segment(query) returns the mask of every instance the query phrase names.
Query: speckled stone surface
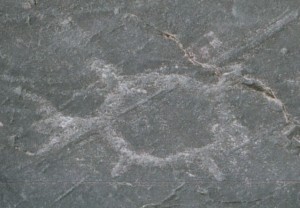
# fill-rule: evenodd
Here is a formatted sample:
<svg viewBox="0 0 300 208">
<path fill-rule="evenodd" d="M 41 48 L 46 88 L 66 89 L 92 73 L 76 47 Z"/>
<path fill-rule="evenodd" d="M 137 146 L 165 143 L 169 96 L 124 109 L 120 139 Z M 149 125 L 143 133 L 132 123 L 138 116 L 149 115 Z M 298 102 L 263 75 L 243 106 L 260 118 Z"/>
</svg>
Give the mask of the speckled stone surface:
<svg viewBox="0 0 300 208">
<path fill-rule="evenodd" d="M 300 208 L 300 23 L 299 14 L 300 2 L 296 0 L 275 1 L 265 0 L 136 0 L 132 1 L 98 0 L 0 0 L 0 208 L 46 208 L 51 207 L 94 208 L 171 208 L 175 207 L 192 208 L 237 208 L 241 207 L 270 208 Z"/>
</svg>

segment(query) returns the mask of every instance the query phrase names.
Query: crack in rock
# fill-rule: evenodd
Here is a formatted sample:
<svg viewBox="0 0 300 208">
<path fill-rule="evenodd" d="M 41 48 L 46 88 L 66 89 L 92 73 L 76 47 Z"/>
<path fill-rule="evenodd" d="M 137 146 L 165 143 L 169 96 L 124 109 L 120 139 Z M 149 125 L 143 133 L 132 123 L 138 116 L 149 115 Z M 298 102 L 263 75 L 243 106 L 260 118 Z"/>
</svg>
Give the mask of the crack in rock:
<svg viewBox="0 0 300 208">
<path fill-rule="evenodd" d="M 51 206 L 53 206 L 57 203 L 61 201 L 69 195 L 75 190 L 82 184 L 83 184 L 87 177 L 83 177 L 82 179 L 77 182 L 72 186 L 68 189 L 55 199 L 53 205 Z"/>
<path fill-rule="evenodd" d="M 172 207 L 172 205 L 165 205 L 167 206 L 163 205 L 171 201 L 175 201 L 177 200 L 177 196 L 178 192 L 182 189 L 185 184 L 186 183 L 183 183 L 171 191 L 171 193 L 165 198 L 160 202 L 158 203 L 152 203 L 143 205 L 141 208 L 149 208 L 153 207 L 151 208 L 166 207 Z"/>
<path fill-rule="evenodd" d="M 219 69 L 218 67 L 212 64 L 207 63 L 203 63 L 196 60 L 196 55 L 190 50 L 184 47 L 183 45 L 176 35 L 169 32 L 164 31 L 153 25 L 149 23 L 148 23 L 141 18 L 134 14 L 128 14 L 124 16 L 126 17 L 133 18 L 138 21 L 147 26 L 151 28 L 164 38 L 174 42 L 179 49 L 184 53 L 184 57 L 191 63 L 196 66 L 200 66 L 205 69 L 215 70 L 218 71 Z"/>
<path fill-rule="evenodd" d="M 196 66 L 201 66 L 202 68 L 209 69 L 218 70 L 220 69 L 216 66 L 211 64 L 206 63 L 202 63 L 196 60 L 196 55 L 190 50 L 186 49 L 180 41 L 176 36 L 177 35 L 172 34 L 168 32 L 159 31 L 163 37 L 176 43 L 176 44 L 180 50 L 184 53 L 184 57 L 186 57 L 188 61 L 192 63 L 192 64 Z"/>
<path fill-rule="evenodd" d="M 263 94 L 267 99 L 268 100 L 275 103 L 279 106 L 281 107 L 284 118 L 287 124 L 292 122 L 292 120 L 283 102 L 279 99 L 277 97 L 274 92 L 271 88 L 266 86 L 264 83 L 259 80 L 256 79 L 243 77 L 242 84 L 258 92 Z"/>
</svg>

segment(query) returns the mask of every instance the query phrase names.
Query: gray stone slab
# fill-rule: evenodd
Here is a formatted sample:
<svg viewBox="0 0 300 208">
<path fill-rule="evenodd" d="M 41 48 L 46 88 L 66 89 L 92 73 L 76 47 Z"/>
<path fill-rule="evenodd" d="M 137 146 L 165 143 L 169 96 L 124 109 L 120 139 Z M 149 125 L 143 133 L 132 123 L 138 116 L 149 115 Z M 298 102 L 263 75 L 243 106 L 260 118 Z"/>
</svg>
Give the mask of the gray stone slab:
<svg viewBox="0 0 300 208">
<path fill-rule="evenodd" d="M 51 207 L 156 208 L 177 207 L 190 208 L 281 207 L 298 208 L 300 203 L 300 98 L 299 1 L 240 0 L 212 1 L 208 0 L 164 1 L 143 0 L 129 1 L 86 1 L 0 0 L 0 207 Z"/>
</svg>

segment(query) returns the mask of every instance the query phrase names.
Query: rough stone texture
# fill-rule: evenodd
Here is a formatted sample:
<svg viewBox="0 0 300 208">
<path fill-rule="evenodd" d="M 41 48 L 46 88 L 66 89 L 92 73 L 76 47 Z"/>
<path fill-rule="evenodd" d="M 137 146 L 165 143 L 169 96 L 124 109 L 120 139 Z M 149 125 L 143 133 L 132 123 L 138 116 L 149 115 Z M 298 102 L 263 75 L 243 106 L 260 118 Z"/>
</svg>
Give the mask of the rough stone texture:
<svg viewBox="0 0 300 208">
<path fill-rule="evenodd" d="M 271 207 L 298 208 L 300 204 L 300 40 L 299 1 L 241 0 L 138 0 L 132 1 L 72 0 L 0 0 L 0 207 L 37 208 L 45 207 L 162 208 L 172 207 L 201 208 Z"/>
</svg>

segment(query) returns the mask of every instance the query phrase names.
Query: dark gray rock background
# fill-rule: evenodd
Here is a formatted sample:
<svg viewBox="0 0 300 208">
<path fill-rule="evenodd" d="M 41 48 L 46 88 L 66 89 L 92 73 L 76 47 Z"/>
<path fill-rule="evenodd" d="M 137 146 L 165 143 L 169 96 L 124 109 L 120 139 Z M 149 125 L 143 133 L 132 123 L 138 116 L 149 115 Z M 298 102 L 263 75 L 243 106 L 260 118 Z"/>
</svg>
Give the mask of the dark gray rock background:
<svg viewBox="0 0 300 208">
<path fill-rule="evenodd" d="M 300 207 L 300 29 L 299 13 L 300 2 L 296 0 L 139 0 L 132 1 L 95 0 L 0 0 L 0 207 L 37 208 L 47 207 L 160 208 L 175 207 L 200 208 L 273 207 L 296 208 Z"/>
</svg>

